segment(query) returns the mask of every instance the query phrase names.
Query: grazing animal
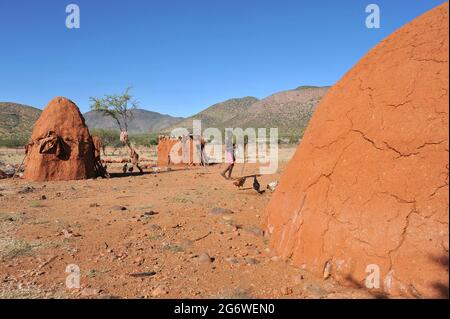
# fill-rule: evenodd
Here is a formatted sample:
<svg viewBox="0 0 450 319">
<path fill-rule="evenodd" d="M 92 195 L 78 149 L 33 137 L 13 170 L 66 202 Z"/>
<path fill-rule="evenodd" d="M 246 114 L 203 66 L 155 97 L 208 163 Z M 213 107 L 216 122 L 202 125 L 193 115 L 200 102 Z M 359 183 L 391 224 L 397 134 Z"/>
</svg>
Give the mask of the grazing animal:
<svg viewBox="0 0 450 319">
<path fill-rule="evenodd" d="M 128 169 L 127 164 L 125 164 L 122 169 L 123 173 L 126 174 L 127 172 L 127 167 Z"/>
<path fill-rule="evenodd" d="M 134 168 L 132 165 L 128 170 L 128 172 L 132 173 L 134 169 Z"/>
<path fill-rule="evenodd" d="M 241 177 L 243 178 L 239 178 L 234 182 L 233 183 L 236 187 L 240 188 L 245 184 L 246 178 L 247 177 Z"/>
<path fill-rule="evenodd" d="M 255 175 L 254 178 L 253 185 L 253 189 L 259 193 L 260 194 L 261 194 L 265 191 L 261 191 L 260 188 L 261 187 L 260 184 L 257 179 Z"/>
</svg>

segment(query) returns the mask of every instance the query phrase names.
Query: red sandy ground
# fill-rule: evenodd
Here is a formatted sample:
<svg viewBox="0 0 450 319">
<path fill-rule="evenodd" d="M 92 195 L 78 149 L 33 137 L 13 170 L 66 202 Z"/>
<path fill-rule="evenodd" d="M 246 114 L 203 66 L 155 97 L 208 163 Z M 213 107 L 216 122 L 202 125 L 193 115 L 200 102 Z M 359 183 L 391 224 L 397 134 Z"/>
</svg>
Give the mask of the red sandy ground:
<svg viewBox="0 0 450 319">
<path fill-rule="evenodd" d="M 238 190 L 231 182 L 222 178 L 219 173 L 223 166 L 218 165 L 213 167 L 181 169 L 156 174 L 67 182 L 30 183 L 22 180 L 0 180 L 0 298 L 112 298 L 360 298 L 372 297 L 363 290 L 341 287 L 330 279 L 325 281 L 275 258 L 267 245 L 268 239 L 258 234 L 264 208 L 272 195 L 269 191 L 261 195 L 250 189 Z M 81 289 L 67 289 L 65 268 L 70 264 L 79 265 L 81 272 Z M 212 207 L 230 208 L 234 213 L 226 216 L 208 214 Z M 131 277 L 131 273 L 155 271 L 155 276 L 140 278 Z M 214 258 L 214 262 L 202 262 L 196 257 L 206 252 Z M 279 178 L 277 175 L 261 177 L 260 182 L 264 185 Z M 31 193 L 19 194 L 27 185 L 35 188 Z M 244 174 L 257 172 L 256 167 L 247 166 Z M 159 213 L 152 216 L 144 216 L 151 211 Z M 235 174 L 241 173 L 241 167 L 236 166 Z M 251 187 L 252 181 L 248 180 L 244 187 Z M 119 210 L 116 206 L 124 206 L 127 210 Z M 119 165 L 114 170 L 121 171 Z"/>
</svg>

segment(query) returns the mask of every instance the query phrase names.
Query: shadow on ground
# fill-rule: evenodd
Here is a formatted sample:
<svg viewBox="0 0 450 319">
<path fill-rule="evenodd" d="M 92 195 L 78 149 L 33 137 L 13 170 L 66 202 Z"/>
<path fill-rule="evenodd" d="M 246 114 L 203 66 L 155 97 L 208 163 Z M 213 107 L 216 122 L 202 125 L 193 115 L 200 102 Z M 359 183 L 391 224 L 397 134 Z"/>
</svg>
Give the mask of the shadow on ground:
<svg viewBox="0 0 450 319">
<path fill-rule="evenodd" d="M 437 291 L 439 295 L 439 297 L 447 299 L 449 298 L 449 285 L 448 281 L 446 282 L 433 282 L 432 285 L 433 289 Z M 447 279 L 448 277 L 449 256 L 447 255 L 443 255 L 439 257 L 437 256 L 430 256 L 431 260 L 438 264 L 441 267 L 447 272 Z"/>
</svg>

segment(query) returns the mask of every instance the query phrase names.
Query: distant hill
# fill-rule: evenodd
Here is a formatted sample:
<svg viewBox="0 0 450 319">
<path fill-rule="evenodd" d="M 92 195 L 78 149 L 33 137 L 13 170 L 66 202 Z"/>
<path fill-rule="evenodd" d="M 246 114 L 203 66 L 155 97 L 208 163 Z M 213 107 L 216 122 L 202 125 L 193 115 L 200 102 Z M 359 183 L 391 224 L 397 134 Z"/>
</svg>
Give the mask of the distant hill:
<svg viewBox="0 0 450 319">
<path fill-rule="evenodd" d="M 132 110 L 133 118 L 129 125 L 128 131 L 131 134 L 156 133 L 169 126 L 183 119 L 179 117 L 175 117 L 141 109 Z M 83 115 L 90 130 L 91 129 L 98 129 L 100 128 L 105 129 L 118 130 L 115 122 L 112 118 L 104 116 L 102 113 L 95 111 L 90 111 Z"/>
<path fill-rule="evenodd" d="M 193 116 L 187 118 L 164 130 L 167 134 L 172 128 L 181 127 L 191 130 L 193 119 L 202 120 L 202 128 L 212 127 L 216 127 L 220 129 L 229 128 L 240 128 L 245 129 L 249 127 L 260 128 L 266 128 L 279 127 L 279 136 L 284 137 L 301 137 L 317 105 L 330 87 L 301 86 L 293 90 L 285 91 L 274 94 L 262 100 L 252 97 L 239 98 L 231 99 L 221 103 L 216 104 Z"/>
<path fill-rule="evenodd" d="M 0 141 L 2 141 L 4 145 L 8 145 L 9 142 L 12 145 L 25 145 L 31 135 L 31 132 L 34 124 L 40 115 L 42 111 L 36 108 L 30 106 L 8 102 L 0 102 Z"/>
<path fill-rule="evenodd" d="M 316 107 L 327 92 L 330 87 L 321 87 L 303 86 L 293 90 L 285 91 L 274 94 L 251 105 L 246 112 L 228 120 L 223 124 L 227 127 L 240 127 L 244 129 L 248 127 L 260 128 L 279 128 L 279 136 L 302 136 Z"/>
<path fill-rule="evenodd" d="M 224 123 L 246 112 L 252 104 L 256 103 L 258 99 L 254 97 L 245 97 L 243 98 L 233 98 L 220 103 L 215 104 L 192 116 L 184 119 L 165 129 L 164 132 L 169 132 L 175 128 L 186 128 L 192 131 L 193 120 L 202 120 L 202 128 L 214 127 L 223 128 Z"/>
</svg>

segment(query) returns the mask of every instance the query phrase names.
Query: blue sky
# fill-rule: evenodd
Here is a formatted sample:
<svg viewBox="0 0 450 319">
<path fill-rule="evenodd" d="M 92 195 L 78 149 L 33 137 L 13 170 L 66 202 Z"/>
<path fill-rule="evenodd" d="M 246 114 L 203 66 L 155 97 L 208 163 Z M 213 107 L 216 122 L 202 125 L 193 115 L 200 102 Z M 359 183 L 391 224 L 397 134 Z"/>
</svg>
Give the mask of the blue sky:
<svg viewBox="0 0 450 319">
<path fill-rule="evenodd" d="M 301 85 L 333 85 L 371 48 L 396 29 L 444 1 L 440 0 L 317 0 L 313 1 L 293 0 L 80 0 L 0 0 L 0 101 L 16 102 L 43 108 L 53 96 L 65 96 L 73 100 L 84 112 L 89 110 L 89 97 L 124 91 L 127 86 L 132 85 L 134 94 L 142 108 L 177 116 L 191 115 L 214 103 L 233 97 L 252 96 L 262 98 L 278 91 L 294 88 Z M 381 9 L 381 29 L 367 29 L 365 25 L 365 7 L 370 3 L 377 3 Z M 71 3 L 79 4 L 81 14 L 81 29 L 66 29 L 66 6 Z"/>
</svg>

